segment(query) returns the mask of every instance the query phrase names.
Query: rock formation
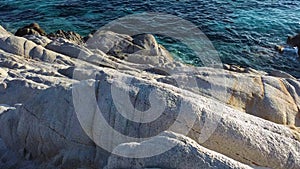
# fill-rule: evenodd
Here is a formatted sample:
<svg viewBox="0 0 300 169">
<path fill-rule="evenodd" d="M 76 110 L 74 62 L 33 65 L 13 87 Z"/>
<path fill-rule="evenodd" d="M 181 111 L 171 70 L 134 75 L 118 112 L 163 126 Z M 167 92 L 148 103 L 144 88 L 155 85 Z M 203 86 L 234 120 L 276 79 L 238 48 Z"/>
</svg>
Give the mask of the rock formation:
<svg viewBox="0 0 300 169">
<path fill-rule="evenodd" d="M 32 24 L 27 25 L 22 28 L 18 29 L 16 33 L 15 34 L 16 36 L 20 36 L 21 37 L 27 35 L 42 35 L 40 36 L 46 35 L 46 32 L 41 28 L 40 28 L 39 24 L 35 23 L 30 23 Z"/>
<path fill-rule="evenodd" d="M 71 31 L 58 30 L 54 33 L 51 33 L 47 35 L 48 38 L 53 39 L 61 38 L 66 39 L 76 44 L 82 44 L 84 42 L 84 38 L 82 36 L 75 32 Z"/>
<path fill-rule="evenodd" d="M 292 46 L 293 47 L 297 47 L 298 49 L 298 56 L 300 56 L 300 49 L 299 51 L 300 47 L 300 34 L 297 35 L 292 37 L 293 36 L 289 36 L 287 39 L 287 44 Z"/>
<path fill-rule="evenodd" d="M 299 133 L 300 121 L 300 84 L 299 80 L 283 72 L 264 72 L 236 66 L 224 65 L 226 69 L 188 66 L 173 60 L 168 52 L 156 42 L 152 35 L 142 35 L 130 36 L 107 31 L 96 32 L 87 42 L 81 45 L 64 37 L 49 39 L 45 37 L 41 39 L 40 35 L 33 35 L 22 37 L 14 36 L 0 26 L 0 127 L 0 168 L 103 168 L 107 169 L 128 168 L 138 169 L 143 168 L 179 169 L 204 168 L 256 168 L 260 167 L 284 169 L 300 169 L 300 137 Z M 145 116 L 151 118 L 155 117 L 153 121 L 138 122 Z M 120 139 L 123 135 L 131 137 L 126 139 Z M 113 131 L 106 127 L 113 127 Z"/>
</svg>

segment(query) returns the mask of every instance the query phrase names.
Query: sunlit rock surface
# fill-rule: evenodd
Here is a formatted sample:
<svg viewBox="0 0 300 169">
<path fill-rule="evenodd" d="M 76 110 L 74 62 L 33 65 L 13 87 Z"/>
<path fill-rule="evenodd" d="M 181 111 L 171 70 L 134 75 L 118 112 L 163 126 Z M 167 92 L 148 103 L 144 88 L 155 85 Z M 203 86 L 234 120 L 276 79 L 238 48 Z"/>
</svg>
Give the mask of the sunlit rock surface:
<svg viewBox="0 0 300 169">
<path fill-rule="evenodd" d="M 36 35 L 17 37 L 0 27 L 0 144 L 1 168 L 104 168 L 108 169 L 119 168 L 237 168 L 251 168 L 260 167 L 290 169 L 300 169 L 299 117 L 300 95 L 300 81 L 283 73 L 269 73 L 227 66 L 227 68 L 192 67 L 173 60 L 168 52 L 156 42 L 152 35 L 141 35 L 132 37 L 111 32 L 98 32 L 82 46 L 61 37 L 50 39 Z M 120 136 L 131 136 L 125 140 Z M 110 125 L 114 131 L 106 129 Z M 170 149 L 163 150 L 169 145 Z"/>
</svg>

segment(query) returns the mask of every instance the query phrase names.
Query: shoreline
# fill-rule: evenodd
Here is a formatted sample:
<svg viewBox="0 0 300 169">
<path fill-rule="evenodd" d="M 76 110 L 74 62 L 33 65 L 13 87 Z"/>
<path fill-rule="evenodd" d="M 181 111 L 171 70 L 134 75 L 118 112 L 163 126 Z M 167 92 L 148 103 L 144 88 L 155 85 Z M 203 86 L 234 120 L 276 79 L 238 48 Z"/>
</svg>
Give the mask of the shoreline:
<svg viewBox="0 0 300 169">
<path fill-rule="evenodd" d="M 22 37 L 23 36 L 33 34 L 33 35 L 37 35 L 44 36 L 52 40 L 59 38 L 70 40 L 70 41 L 79 45 L 83 45 L 89 38 L 93 37 L 93 34 L 96 33 L 96 30 L 90 32 L 87 36 L 83 36 L 73 31 L 58 29 L 59 30 L 53 32 L 47 33 L 40 27 L 38 23 L 32 23 L 30 24 L 25 26 L 17 29 L 17 30 L 14 34 L 14 35 Z M 263 74 L 268 74 L 273 76 L 282 77 L 287 77 L 294 78 L 293 76 L 286 72 L 281 70 L 272 69 L 266 70 L 256 70 L 253 68 L 249 66 L 249 67 L 232 64 L 228 64 L 226 63 L 222 65 L 225 70 L 228 70 L 243 73 L 241 72 L 248 73 L 252 71 L 255 72 L 259 72 Z M 275 48 L 279 53 L 288 53 L 288 52 L 292 53 L 294 51 L 288 51 L 288 49 L 285 49 L 286 47 L 276 45 Z M 190 64 L 194 67 L 196 65 Z"/>
<path fill-rule="evenodd" d="M 148 1 L 141 4 L 137 3 L 122 1 L 118 2 L 114 1 L 98 2 L 89 1 L 83 2 L 75 0 L 68 4 L 65 0 L 47 2 L 41 1 L 34 3 L 23 4 L 21 0 L 13 1 L 3 0 L 2 7 L 1 23 L 11 28 L 18 28 L 31 22 L 36 22 L 40 23 L 42 27 L 45 27 L 48 33 L 56 31 L 57 29 L 72 30 L 85 36 L 93 29 L 97 30 L 99 28 L 115 19 L 132 14 L 150 11 L 144 7 L 150 7 L 152 12 L 165 12 L 174 14 L 177 16 L 193 22 L 210 38 L 216 48 L 220 53 L 221 58 L 224 63 L 248 66 L 258 70 L 265 70 L 265 68 L 272 68 L 281 70 L 289 73 L 298 78 L 300 77 L 299 68 L 300 60 L 292 57 L 286 57 L 274 51 L 274 45 L 284 45 L 286 41 L 287 35 L 296 35 L 299 28 L 299 24 L 295 18 L 299 18 L 300 16 L 295 10 L 299 8 L 299 2 L 287 3 L 281 3 L 276 1 L 269 3 L 251 1 L 247 2 L 237 1 L 230 3 L 216 1 L 212 2 L 206 1 L 172 1 L 172 3 L 162 3 L 159 1 Z M 183 49 L 181 53 L 187 54 L 184 61 L 197 64 L 198 62 L 191 57 Z M 179 46 L 170 44 L 171 48 Z M 273 12 L 270 16 L 268 11 Z M 241 7 L 238 9 L 234 8 L 237 6 Z M 179 52 L 174 49 L 174 53 Z M 198 10 L 192 10 L 198 7 Z"/>
<path fill-rule="evenodd" d="M 0 143 L 4 148 L 0 149 L 0 156 L 8 161 L 0 163 L 2 167 L 16 166 L 20 168 L 103 168 L 107 169 L 126 168 L 176 168 L 180 169 L 201 168 L 229 168 L 248 169 L 257 167 L 280 168 L 300 168 L 300 118 L 299 114 L 300 100 L 300 81 L 287 73 L 276 71 L 268 73 L 232 65 L 216 68 L 190 66 L 173 60 L 168 51 L 156 41 L 153 35 L 147 34 L 132 36 L 106 31 L 97 32 L 92 35 L 93 40 L 80 45 L 80 38 L 74 33 L 62 31 L 51 39 L 46 36 L 39 36 L 41 31 L 36 24 L 30 28 L 25 28 L 24 32 L 30 32 L 34 35 L 16 36 L 0 27 L 0 123 L 2 127 L 0 131 Z M 11 151 L 9 158 L 4 154 Z M 130 137 L 124 140 L 123 135 Z M 111 132 L 111 128 L 116 132 Z"/>
</svg>

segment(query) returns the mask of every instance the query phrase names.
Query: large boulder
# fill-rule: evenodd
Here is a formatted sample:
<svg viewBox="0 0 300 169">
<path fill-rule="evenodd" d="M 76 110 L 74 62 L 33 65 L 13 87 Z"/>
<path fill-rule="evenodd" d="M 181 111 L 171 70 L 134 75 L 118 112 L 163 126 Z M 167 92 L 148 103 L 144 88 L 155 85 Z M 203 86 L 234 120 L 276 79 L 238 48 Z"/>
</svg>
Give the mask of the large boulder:
<svg viewBox="0 0 300 169">
<path fill-rule="evenodd" d="M 97 31 L 92 37 L 87 40 L 87 48 L 92 49 L 98 49 L 109 55 L 111 55 L 121 59 L 124 59 L 129 62 L 140 64 L 147 64 L 156 65 L 160 64 L 161 65 L 173 61 L 172 57 L 166 49 L 157 43 L 153 35 L 148 34 L 144 34 L 132 36 L 122 34 L 118 34 L 110 31 Z"/>
<path fill-rule="evenodd" d="M 132 41 L 133 39 L 129 35 L 119 34 L 109 31 L 98 31 L 94 33 L 92 37 L 88 39 L 86 43 L 88 48 L 93 49 L 98 49 L 102 51 L 107 54 L 123 59 L 127 56 L 125 55 L 128 54 L 134 53 L 140 50 L 142 50 L 142 47 L 135 45 Z"/>
</svg>

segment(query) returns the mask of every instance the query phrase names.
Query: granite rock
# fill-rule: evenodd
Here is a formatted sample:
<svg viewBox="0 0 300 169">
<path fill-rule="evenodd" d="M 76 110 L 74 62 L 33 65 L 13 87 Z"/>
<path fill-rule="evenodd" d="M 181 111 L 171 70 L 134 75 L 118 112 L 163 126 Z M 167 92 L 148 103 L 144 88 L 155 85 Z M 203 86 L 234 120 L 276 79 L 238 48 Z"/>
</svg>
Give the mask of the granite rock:
<svg viewBox="0 0 300 169">
<path fill-rule="evenodd" d="M 256 168 L 260 167 L 286 169 L 300 169 L 300 138 L 299 133 L 300 81 L 289 76 L 274 76 L 270 74 L 240 69 L 225 70 L 220 68 L 196 67 L 185 65 L 171 59 L 167 53 L 159 53 L 160 49 L 166 51 L 149 35 L 132 36 L 118 34 L 111 32 L 98 32 L 85 44 L 81 45 L 63 38 L 54 38 L 44 47 L 33 42 L 35 38 L 26 39 L 12 35 L 0 27 L 0 125 L 0 154 L 5 161 L 0 160 L 0 166 L 16 166 L 20 168 L 130 168 L 195 168 L 199 167 L 214 168 Z M 158 150 L 163 152 L 142 159 L 139 149 L 148 148 L 149 152 Z M 171 146 L 169 150 L 164 150 L 162 145 Z M 140 156 L 141 158 L 125 158 L 128 156 Z M 122 134 L 131 138 L 123 139 Z M 7 157 L 1 152 L 8 152 Z M 117 57 L 128 55 L 122 59 Z M 114 129 L 108 131 L 107 126 Z M 119 54 L 113 53 L 121 50 Z M 154 55 L 150 50 L 155 50 Z M 137 61 L 139 57 L 143 61 Z"/>
</svg>

